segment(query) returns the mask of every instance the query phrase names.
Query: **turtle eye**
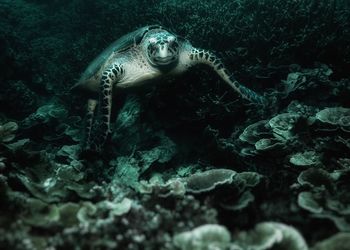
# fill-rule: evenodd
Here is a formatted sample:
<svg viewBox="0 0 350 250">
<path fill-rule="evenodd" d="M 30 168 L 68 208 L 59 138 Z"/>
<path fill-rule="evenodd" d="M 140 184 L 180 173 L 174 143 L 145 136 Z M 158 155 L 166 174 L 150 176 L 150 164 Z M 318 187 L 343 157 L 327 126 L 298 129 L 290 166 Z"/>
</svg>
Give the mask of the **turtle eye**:
<svg viewBox="0 0 350 250">
<path fill-rule="evenodd" d="M 168 42 L 171 43 L 175 41 L 177 39 L 173 36 L 168 36 L 167 39 Z"/>
</svg>

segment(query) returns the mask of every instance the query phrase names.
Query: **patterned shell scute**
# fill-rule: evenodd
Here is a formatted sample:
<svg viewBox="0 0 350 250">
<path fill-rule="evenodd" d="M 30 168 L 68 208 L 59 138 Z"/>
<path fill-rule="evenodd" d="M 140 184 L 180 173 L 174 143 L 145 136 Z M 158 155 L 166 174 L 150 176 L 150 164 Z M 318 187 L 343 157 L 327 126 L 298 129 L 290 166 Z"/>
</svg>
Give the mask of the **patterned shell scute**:
<svg viewBox="0 0 350 250">
<path fill-rule="evenodd" d="M 152 25 L 148 26 L 145 26 L 123 36 L 114 42 L 108 47 L 104 50 L 92 61 L 84 72 L 81 76 L 80 81 L 87 79 L 94 75 L 113 52 L 118 52 L 126 50 L 130 48 L 139 44 L 142 40 L 144 36 L 149 30 L 156 29 L 162 29 L 162 27 L 157 25 Z"/>
</svg>

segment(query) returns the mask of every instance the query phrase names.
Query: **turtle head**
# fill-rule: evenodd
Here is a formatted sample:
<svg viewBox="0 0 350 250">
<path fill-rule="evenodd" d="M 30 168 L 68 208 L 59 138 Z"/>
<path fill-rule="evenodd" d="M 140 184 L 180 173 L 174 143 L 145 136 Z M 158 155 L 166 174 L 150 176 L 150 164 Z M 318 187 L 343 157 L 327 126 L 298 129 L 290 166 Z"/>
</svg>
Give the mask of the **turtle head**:
<svg viewBox="0 0 350 250">
<path fill-rule="evenodd" d="M 179 55 L 179 44 L 178 40 L 176 36 L 166 31 L 159 31 L 154 33 L 150 33 L 146 38 L 146 44 L 147 56 L 149 61 L 153 66 L 161 68 L 166 68 L 176 63 L 177 63 Z"/>
</svg>

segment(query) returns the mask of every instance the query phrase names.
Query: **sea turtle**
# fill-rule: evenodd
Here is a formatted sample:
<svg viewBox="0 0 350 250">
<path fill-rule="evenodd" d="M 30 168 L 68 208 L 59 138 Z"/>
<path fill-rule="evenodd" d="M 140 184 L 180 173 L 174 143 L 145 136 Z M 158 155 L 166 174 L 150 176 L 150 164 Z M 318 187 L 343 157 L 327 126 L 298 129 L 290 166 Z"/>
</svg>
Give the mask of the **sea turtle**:
<svg viewBox="0 0 350 250">
<path fill-rule="evenodd" d="M 192 65 L 203 64 L 210 65 L 218 75 L 244 98 L 252 102 L 264 105 L 266 102 L 265 98 L 240 84 L 225 67 L 220 59 L 215 54 L 210 51 L 193 47 L 189 41 L 173 33 L 158 25 L 150 25 L 138 29 L 120 38 L 113 43 L 98 56 L 94 59 L 81 76 L 80 80 L 72 87 L 75 89 L 82 89 L 92 93 L 98 93 L 99 97 L 99 102 L 96 97 L 89 98 L 87 115 L 86 148 L 98 151 L 102 149 L 107 137 L 110 132 L 110 121 L 112 101 L 113 94 L 117 89 L 137 86 L 164 76 L 174 75 L 182 73 L 189 69 Z M 99 107 L 99 113 L 101 119 L 95 119 L 95 110 L 98 103 Z"/>
</svg>

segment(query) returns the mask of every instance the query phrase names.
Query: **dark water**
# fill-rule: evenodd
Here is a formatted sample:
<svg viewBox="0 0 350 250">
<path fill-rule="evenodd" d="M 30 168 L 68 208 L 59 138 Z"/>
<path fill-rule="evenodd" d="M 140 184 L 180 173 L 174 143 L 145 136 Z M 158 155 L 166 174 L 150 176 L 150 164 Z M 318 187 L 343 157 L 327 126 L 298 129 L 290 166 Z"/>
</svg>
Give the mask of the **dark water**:
<svg viewBox="0 0 350 250">
<path fill-rule="evenodd" d="M 252 0 L 214 1 L 176 0 L 84 1 L 0 0 L 0 249 L 291 249 L 336 250 L 350 249 L 350 184 L 350 5 L 348 0 L 312 1 Z M 70 91 L 86 68 L 103 49 L 122 36 L 147 25 L 162 25 L 164 30 L 148 31 L 132 36 L 122 47 L 118 42 L 116 50 L 127 54 L 133 49 L 145 56 L 148 50 L 139 48 L 150 38 L 166 31 L 176 36 L 180 53 L 192 52 L 180 47 L 188 41 L 196 48 L 201 48 L 215 56 L 205 61 L 205 56 L 187 54 L 194 66 L 179 75 L 151 80 L 149 86 L 113 91 L 110 131 L 100 153 L 85 148 L 89 135 L 86 107 L 88 98 L 100 99 L 92 121 L 91 140 L 103 144 L 106 127 L 103 116 L 108 103 L 96 92 Z M 97 86 L 103 83 L 102 74 L 110 65 L 101 59 L 90 75 L 96 76 Z M 183 62 L 179 59 L 161 70 L 145 57 L 144 65 L 164 75 Z M 130 70 L 130 58 L 123 59 L 123 74 L 134 77 L 138 70 Z M 233 79 L 231 73 L 240 83 L 239 92 L 228 85 Z M 256 103 L 258 95 L 266 99 L 267 105 Z M 114 84 L 123 82 L 111 71 Z M 166 44 L 168 51 L 176 51 L 174 45 Z M 119 63 L 123 55 L 118 54 L 114 57 Z M 246 99 L 248 90 L 256 93 Z"/>
</svg>

